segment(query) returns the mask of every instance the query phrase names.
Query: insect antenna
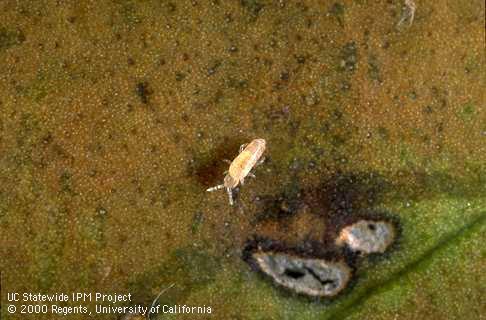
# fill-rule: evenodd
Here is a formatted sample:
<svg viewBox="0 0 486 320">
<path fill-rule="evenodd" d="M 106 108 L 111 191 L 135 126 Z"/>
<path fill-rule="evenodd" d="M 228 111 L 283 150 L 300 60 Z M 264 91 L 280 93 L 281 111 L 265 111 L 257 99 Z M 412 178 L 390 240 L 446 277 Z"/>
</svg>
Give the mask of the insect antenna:
<svg viewBox="0 0 486 320">
<path fill-rule="evenodd" d="M 222 189 L 224 188 L 224 184 L 221 184 L 216 186 L 206 189 L 208 190 L 205 191 L 210 192 L 211 192 Z"/>
<path fill-rule="evenodd" d="M 147 320 L 151 320 L 151 310 L 156 306 L 157 302 L 162 294 L 166 291 L 173 287 L 176 284 L 174 283 L 167 287 L 166 288 L 161 290 L 157 296 L 153 301 L 151 306 L 148 311 L 146 317 Z"/>
<path fill-rule="evenodd" d="M 227 194 L 228 192 L 229 202 L 232 207 L 234 204 L 233 197 L 233 193 L 231 188 L 226 188 Z"/>
</svg>

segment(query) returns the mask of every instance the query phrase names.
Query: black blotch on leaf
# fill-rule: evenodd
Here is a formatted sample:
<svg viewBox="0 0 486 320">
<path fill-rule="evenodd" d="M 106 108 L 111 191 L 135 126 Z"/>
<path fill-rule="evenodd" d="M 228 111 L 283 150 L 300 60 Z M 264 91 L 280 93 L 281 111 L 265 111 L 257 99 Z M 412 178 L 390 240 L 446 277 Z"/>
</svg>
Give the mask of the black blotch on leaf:
<svg viewBox="0 0 486 320">
<path fill-rule="evenodd" d="M 152 93 L 147 82 L 138 82 L 136 86 L 136 93 L 140 99 L 143 104 L 148 104 L 149 102 L 149 95 Z"/>
</svg>

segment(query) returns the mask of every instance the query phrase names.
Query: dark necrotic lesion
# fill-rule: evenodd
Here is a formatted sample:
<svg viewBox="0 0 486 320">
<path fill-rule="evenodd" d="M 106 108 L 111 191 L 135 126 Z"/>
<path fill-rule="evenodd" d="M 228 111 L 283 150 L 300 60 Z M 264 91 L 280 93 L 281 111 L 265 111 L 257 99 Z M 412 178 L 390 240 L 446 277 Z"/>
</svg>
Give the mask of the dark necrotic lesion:
<svg viewBox="0 0 486 320">
<path fill-rule="evenodd" d="M 301 270 L 293 269 L 285 269 L 284 274 L 286 276 L 290 277 L 294 279 L 298 279 L 303 277 L 304 275 L 305 277 L 305 272 Z"/>
<path fill-rule="evenodd" d="M 308 267 L 304 267 L 304 270 L 291 268 L 285 269 L 284 274 L 286 276 L 296 280 L 303 278 L 306 274 L 310 274 L 313 277 L 323 286 L 331 286 L 333 289 L 336 285 L 334 280 L 325 278 L 325 279 L 321 278 L 312 268 Z"/>
<path fill-rule="evenodd" d="M 327 279 L 322 279 L 312 268 L 306 267 L 305 268 L 315 279 L 319 281 L 319 282 L 323 286 L 331 285 L 333 289 L 336 285 L 334 281 L 335 280 Z"/>
</svg>

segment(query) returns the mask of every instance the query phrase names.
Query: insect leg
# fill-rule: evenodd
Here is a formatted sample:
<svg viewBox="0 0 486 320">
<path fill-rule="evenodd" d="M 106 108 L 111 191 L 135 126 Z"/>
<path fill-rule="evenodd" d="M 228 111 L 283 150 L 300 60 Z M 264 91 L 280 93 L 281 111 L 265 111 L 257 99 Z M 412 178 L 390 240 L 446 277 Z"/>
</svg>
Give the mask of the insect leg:
<svg viewBox="0 0 486 320">
<path fill-rule="evenodd" d="M 241 153 L 245 148 L 248 144 L 249 143 L 244 143 L 246 144 L 242 144 L 239 149 L 239 153 Z"/>
<path fill-rule="evenodd" d="M 250 172 L 249 172 L 247 176 L 251 177 L 252 178 L 256 178 L 255 174 L 254 174 Z"/>
<path fill-rule="evenodd" d="M 223 159 L 222 161 L 228 164 L 231 164 L 232 162 L 232 161 L 227 159 Z"/>
<path fill-rule="evenodd" d="M 220 184 L 222 185 L 218 185 L 207 189 L 207 190 L 205 191 L 210 192 L 222 189 L 224 188 L 224 184 Z"/>
<path fill-rule="evenodd" d="M 263 156 L 263 157 L 260 158 L 255 165 L 256 166 L 258 166 L 264 163 L 266 159 L 267 158 Z"/>
</svg>

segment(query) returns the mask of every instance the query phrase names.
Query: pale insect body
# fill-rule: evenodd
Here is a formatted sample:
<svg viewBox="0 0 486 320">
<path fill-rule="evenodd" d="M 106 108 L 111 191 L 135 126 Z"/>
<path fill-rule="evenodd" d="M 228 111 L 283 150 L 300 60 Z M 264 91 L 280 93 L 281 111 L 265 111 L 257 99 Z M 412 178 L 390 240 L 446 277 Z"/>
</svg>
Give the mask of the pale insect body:
<svg viewBox="0 0 486 320">
<path fill-rule="evenodd" d="M 220 185 L 207 189 L 209 192 L 225 188 L 228 194 L 230 205 L 233 205 L 233 200 L 232 189 L 236 188 L 240 183 L 243 184 L 245 177 L 250 176 L 255 177 L 250 172 L 253 168 L 264 160 L 262 157 L 266 147 L 266 141 L 263 139 L 256 139 L 247 144 L 241 146 L 239 155 L 231 162 L 229 169 L 224 179 L 224 183 Z"/>
</svg>

